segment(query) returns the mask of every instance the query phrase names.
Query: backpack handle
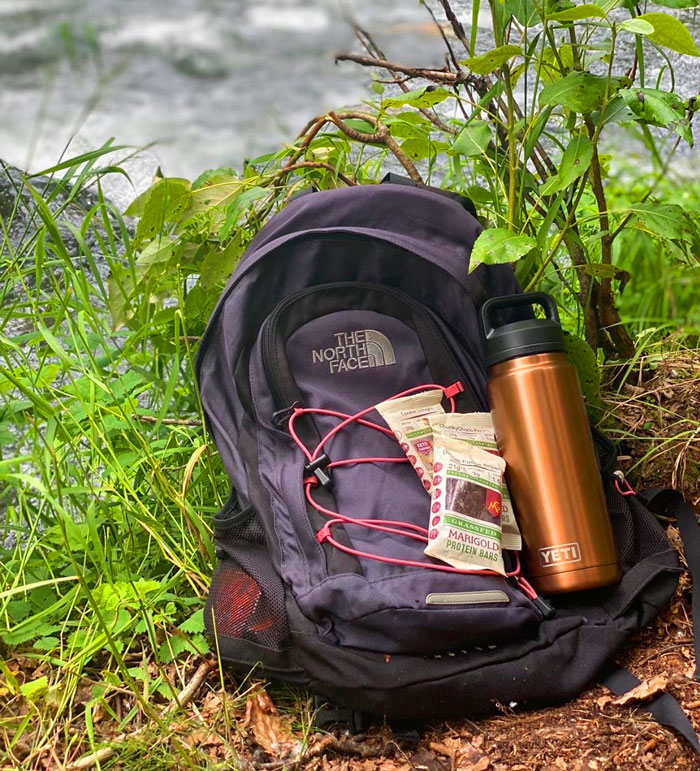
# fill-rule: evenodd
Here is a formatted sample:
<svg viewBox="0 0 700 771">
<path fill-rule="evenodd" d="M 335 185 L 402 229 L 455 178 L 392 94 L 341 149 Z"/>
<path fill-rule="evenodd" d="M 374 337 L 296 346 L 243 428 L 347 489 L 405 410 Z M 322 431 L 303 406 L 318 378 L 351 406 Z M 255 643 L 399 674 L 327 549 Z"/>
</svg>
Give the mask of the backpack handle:
<svg viewBox="0 0 700 771">
<path fill-rule="evenodd" d="M 388 172 L 382 179 L 380 184 L 392 184 L 408 186 L 423 189 L 428 191 L 451 199 L 458 203 L 470 214 L 476 218 L 477 215 L 474 203 L 467 197 L 456 192 L 439 188 L 432 186 L 419 183 L 411 178 L 400 175 L 393 172 Z"/>
</svg>

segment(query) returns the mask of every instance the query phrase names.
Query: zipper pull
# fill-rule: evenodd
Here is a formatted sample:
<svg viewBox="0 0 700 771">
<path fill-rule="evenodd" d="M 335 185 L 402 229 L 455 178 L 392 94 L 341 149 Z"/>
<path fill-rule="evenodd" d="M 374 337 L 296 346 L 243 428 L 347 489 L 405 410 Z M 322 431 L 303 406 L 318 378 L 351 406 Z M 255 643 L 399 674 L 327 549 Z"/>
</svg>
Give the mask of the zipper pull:
<svg viewBox="0 0 700 771">
<path fill-rule="evenodd" d="M 277 428 L 282 428 L 289 418 L 295 409 L 299 408 L 301 405 L 300 401 L 295 401 L 290 405 L 273 413 L 271 417 L 272 422 Z"/>
<path fill-rule="evenodd" d="M 530 599 L 539 615 L 544 619 L 552 619 L 556 614 L 556 609 L 543 597 L 537 594 L 533 587 L 519 575 L 515 575 L 515 582 L 519 589 Z"/>
<path fill-rule="evenodd" d="M 449 399 L 464 391 L 464 386 L 460 381 L 456 381 L 456 382 L 447 387 L 443 388 L 444 397 Z"/>
<path fill-rule="evenodd" d="M 618 493 L 622 496 L 636 495 L 636 491 L 634 490 L 626 479 L 622 470 L 618 469 L 613 472 L 615 479 L 614 486 Z"/>
<path fill-rule="evenodd" d="M 533 603 L 536 609 L 542 616 L 544 620 L 553 618 L 556 614 L 556 609 L 544 598 L 537 594 L 532 600 Z"/>
</svg>

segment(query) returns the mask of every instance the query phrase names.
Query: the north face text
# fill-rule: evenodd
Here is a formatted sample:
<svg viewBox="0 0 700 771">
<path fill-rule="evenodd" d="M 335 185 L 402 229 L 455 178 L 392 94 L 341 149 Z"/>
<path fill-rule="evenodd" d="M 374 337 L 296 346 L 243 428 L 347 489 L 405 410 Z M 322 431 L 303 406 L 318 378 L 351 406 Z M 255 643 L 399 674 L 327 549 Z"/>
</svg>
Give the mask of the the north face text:
<svg viewBox="0 0 700 771">
<path fill-rule="evenodd" d="M 330 347 L 317 349 L 312 351 L 312 360 L 313 364 L 327 363 L 331 374 L 342 372 L 387 365 L 396 363 L 392 344 L 386 336 L 375 330 L 367 330 L 334 333 L 335 345 Z"/>
</svg>

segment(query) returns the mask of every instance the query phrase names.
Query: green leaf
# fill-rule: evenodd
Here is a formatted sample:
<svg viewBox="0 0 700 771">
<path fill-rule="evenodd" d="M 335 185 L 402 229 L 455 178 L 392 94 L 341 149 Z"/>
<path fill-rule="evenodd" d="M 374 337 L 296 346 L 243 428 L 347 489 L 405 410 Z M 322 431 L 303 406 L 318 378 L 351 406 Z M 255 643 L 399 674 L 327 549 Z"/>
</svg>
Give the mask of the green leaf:
<svg viewBox="0 0 700 771">
<path fill-rule="evenodd" d="M 203 614 L 204 612 L 203 608 L 201 608 L 181 624 L 178 627 L 181 631 L 189 633 L 202 633 L 205 631 L 204 618 Z"/>
<path fill-rule="evenodd" d="M 634 212 L 633 225 L 638 228 L 666 240 L 681 240 L 692 242 L 693 238 L 684 210 L 681 206 L 674 204 L 658 204 L 649 202 L 635 205 L 629 210 Z"/>
<path fill-rule="evenodd" d="M 151 241 L 142 251 L 137 261 L 137 265 L 144 269 L 151 266 L 169 262 L 175 253 L 177 244 L 169 236 L 158 236 Z M 139 271 L 140 276 L 144 271 Z"/>
<path fill-rule="evenodd" d="M 161 662 L 168 663 L 172 661 L 184 652 L 195 653 L 206 653 L 209 649 L 209 645 L 206 639 L 203 635 L 198 634 L 189 639 L 182 635 L 175 635 L 164 641 L 159 650 L 158 657 Z"/>
<path fill-rule="evenodd" d="M 47 676 L 43 676 L 34 680 L 26 682 L 19 687 L 19 691 L 24 697 L 30 701 L 35 701 L 41 697 L 48 689 L 48 681 Z"/>
<path fill-rule="evenodd" d="M 485 206 L 493 202 L 493 194 L 487 189 L 477 185 L 467 186 L 464 192 L 469 199 L 476 204 Z"/>
<path fill-rule="evenodd" d="M 655 4 L 660 6 L 672 8 L 676 9 L 695 8 L 698 4 L 698 0 L 655 0 Z"/>
<path fill-rule="evenodd" d="M 646 88 L 621 89 L 618 93 L 632 112 L 636 119 L 649 124 L 673 129 L 692 146 L 693 140 L 683 101 L 677 94 L 656 89 Z"/>
<path fill-rule="evenodd" d="M 54 636 L 50 636 L 48 637 L 44 637 L 37 640 L 33 643 L 33 648 L 36 650 L 45 651 L 49 651 L 53 650 L 59 646 L 60 642 L 59 638 Z"/>
<path fill-rule="evenodd" d="M 573 50 L 571 44 L 563 44 L 556 51 L 550 47 L 546 47 L 543 51 L 538 66 L 539 74 L 545 83 L 551 83 L 561 79 L 566 73 L 566 71 L 572 70 L 574 66 Z"/>
<path fill-rule="evenodd" d="M 534 0 L 505 0 L 505 10 L 512 15 L 525 27 L 537 25 L 540 21 L 540 15 Z"/>
<path fill-rule="evenodd" d="M 545 86 L 540 93 L 539 99 L 541 105 L 559 105 L 580 113 L 591 113 L 600 106 L 605 98 L 607 82 L 606 78 L 585 72 L 576 71 L 568 74 L 560 80 Z"/>
<path fill-rule="evenodd" d="M 694 41 L 688 29 L 680 20 L 669 14 L 661 12 L 642 14 L 637 19 L 650 23 L 654 29 L 653 34 L 648 34 L 648 39 L 659 45 L 689 56 L 700 56 L 700 51 Z"/>
<path fill-rule="evenodd" d="M 575 21 L 593 17 L 601 18 L 605 18 L 605 13 L 600 6 L 592 4 L 583 4 L 557 12 L 553 13 L 548 16 L 548 20 L 561 21 Z"/>
<path fill-rule="evenodd" d="M 234 175 L 221 174 L 213 177 L 205 181 L 203 185 L 191 191 L 188 207 L 181 217 L 183 221 L 210 209 L 227 205 L 240 191 L 241 187 L 245 185 L 244 181 L 239 179 Z"/>
<path fill-rule="evenodd" d="M 456 138 L 453 145 L 453 150 L 459 154 L 468 157 L 474 157 L 483 155 L 491 139 L 491 131 L 489 123 L 483 120 L 474 120 L 462 129 L 462 130 Z"/>
<path fill-rule="evenodd" d="M 600 396 L 601 384 L 600 370 L 595 352 L 587 342 L 576 335 L 564 330 L 563 336 L 567 355 L 576 369 L 586 405 L 590 408 L 600 406 L 601 402 Z"/>
<path fill-rule="evenodd" d="M 521 47 L 513 45 L 503 45 L 479 56 L 469 58 L 463 62 L 473 73 L 480 75 L 487 75 L 492 73 L 504 65 L 507 61 L 515 56 L 522 54 Z"/>
<path fill-rule="evenodd" d="M 188 205 L 190 196 L 190 181 L 180 178 L 167 178 L 159 180 L 127 208 L 125 216 L 140 216 L 133 242 L 133 247 L 138 250 L 142 244 L 150 240 L 161 233 L 166 223 L 177 221 Z"/>
<path fill-rule="evenodd" d="M 219 233 L 220 240 L 225 240 L 236 226 L 242 214 L 248 210 L 255 202 L 269 195 L 270 191 L 261 187 L 256 186 L 246 190 L 231 201 L 226 213 L 226 217 Z"/>
<path fill-rule="evenodd" d="M 386 125 L 389 126 L 391 134 L 395 139 L 407 139 L 412 138 L 427 139 L 430 133 L 430 129 L 425 126 L 420 125 L 416 125 L 414 121 L 407 121 L 402 119 L 406 113 L 401 113 L 399 118 L 389 117 L 386 121 Z M 417 115 L 422 118 L 421 113 L 412 112 L 411 115 Z"/>
<path fill-rule="evenodd" d="M 621 123 L 626 121 L 635 120 L 635 115 L 627 105 L 624 99 L 620 95 L 616 96 L 606 105 L 603 116 L 603 123 L 606 124 L 612 122 L 616 122 Z M 595 114 L 595 122 L 599 123 L 601 113 L 600 111 Z"/>
<path fill-rule="evenodd" d="M 410 91 L 398 96 L 385 99 L 382 106 L 392 108 L 405 106 L 409 106 L 417 108 L 427 108 L 435 105 L 454 95 L 447 90 L 433 86 L 427 86 L 427 87 Z"/>
<path fill-rule="evenodd" d="M 235 169 L 231 167 L 218 167 L 220 168 L 206 170 L 199 175 L 191 185 L 191 190 L 196 190 L 204 187 L 207 183 L 211 183 L 223 177 L 229 178 L 238 176 Z M 248 161 L 252 164 L 260 161 L 258 158 Z"/>
<path fill-rule="evenodd" d="M 410 158 L 417 161 L 429 158 L 435 155 L 438 148 L 436 143 L 426 138 L 416 137 L 412 137 L 405 140 L 401 145 L 401 150 Z"/>
<path fill-rule="evenodd" d="M 545 195 L 563 190 L 586 172 L 590 165 L 593 157 L 594 147 L 588 136 L 579 135 L 571 140 L 562 156 L 557 174 L 549 178 L 541 187 L 541 193 Z"/>
<path fill-rule="evenodd" d="M 230 276 L 241 254 L 241 250 L 240 239 L 234 238 L 225 249 L 221 250 L 217 248 L 213 248 L 202 261 L 200 269 L 200 278 L 199 282 L 204 290 L 210 290 Z"/>
<path fill-rule="evenodd" d="M 648 36 L 654 32 L 654 28 L 652 24 L 640 18 L 636 17 L 635 18 L 627 19 L 620 25 L 622 29 L 635 34 L 646 35 Z"/>
<path fill-rule="evenodd" d="M 485 229 L 476 240 L 472 252 L 469 270 L 473 271 L 479 264 L 498 264 L 515 262 L 536 247 L 536 241 L 531 237 L 518 234 L 503 228 Z"/>
</svg>

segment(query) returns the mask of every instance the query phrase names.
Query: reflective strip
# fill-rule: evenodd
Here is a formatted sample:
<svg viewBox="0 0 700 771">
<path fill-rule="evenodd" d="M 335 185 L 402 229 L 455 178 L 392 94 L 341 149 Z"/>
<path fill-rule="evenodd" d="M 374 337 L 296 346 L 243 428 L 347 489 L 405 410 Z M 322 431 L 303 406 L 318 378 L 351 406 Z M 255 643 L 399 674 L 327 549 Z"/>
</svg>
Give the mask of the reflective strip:
<svg viewBox="0 0 700 771">
<path fill-rule="evenodd" d="M 474 604 L 491 603 L 509 603 L 510 599 L 505 592 L 498 590 L 486 590 L 484 591 L 461 592 L 449 593 L 431 593 L 426 596 L 426 605 L 432 605 Z"/>
</svg>

